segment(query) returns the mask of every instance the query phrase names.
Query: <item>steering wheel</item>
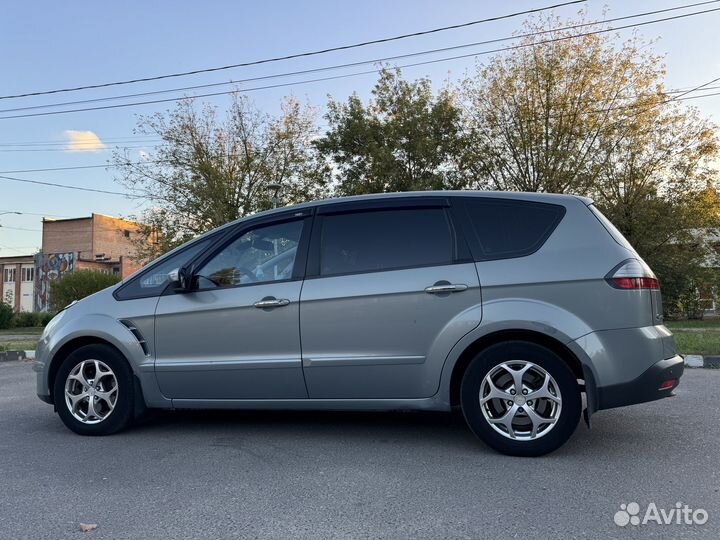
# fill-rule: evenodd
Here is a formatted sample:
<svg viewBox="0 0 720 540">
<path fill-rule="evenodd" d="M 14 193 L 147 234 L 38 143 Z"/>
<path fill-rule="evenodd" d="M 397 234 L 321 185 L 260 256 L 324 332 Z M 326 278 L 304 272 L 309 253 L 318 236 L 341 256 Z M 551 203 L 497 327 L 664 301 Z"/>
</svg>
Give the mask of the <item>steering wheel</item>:
<svg viewBox="0 0 720 540">
<path fill-rule="evenodd" d="M 235 267 L 235 270 L 241 274 L 247 276 L 250 280 L 252 282 L 257 282 L 258 280 L 254 272 L 251 270 L 245 267 Z"/>
<path fill-rule="evenodd" d="M 249 269 L 245 267 L 234 267 L 234 271 L 238 273 L 247 277 L 250 282 L 258 282 L 257 278 L 253 272 Z M 222 286 L 232 285 L 232 283 L 224 283 L 210 276 L 199 276 L 209 281 L 214 285 L 218 287 L 224 287 Z"/>
</svg>

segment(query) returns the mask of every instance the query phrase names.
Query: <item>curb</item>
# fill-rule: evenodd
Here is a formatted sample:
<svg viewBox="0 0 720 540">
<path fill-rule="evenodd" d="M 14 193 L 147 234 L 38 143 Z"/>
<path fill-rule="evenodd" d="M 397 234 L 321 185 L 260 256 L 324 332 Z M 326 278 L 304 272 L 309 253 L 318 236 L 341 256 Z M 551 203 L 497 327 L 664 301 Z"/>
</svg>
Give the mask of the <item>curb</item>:
<svg viewBox="0 0 720 540">
<path fill-rule="evenodd" d="M 703 368 L 716 369 L 720 368 L 720 356 L 685 355 L 684 359 L 684 363 L 686 367 L 691 368 Z"/>
<path fill-rule="evenodd" d="M 0 352 L 0 362 L 14 361 L 31 360 L 35 358 L 35 350 L 26 350 L 24 351 L 14 351 Z"/>
</svg>

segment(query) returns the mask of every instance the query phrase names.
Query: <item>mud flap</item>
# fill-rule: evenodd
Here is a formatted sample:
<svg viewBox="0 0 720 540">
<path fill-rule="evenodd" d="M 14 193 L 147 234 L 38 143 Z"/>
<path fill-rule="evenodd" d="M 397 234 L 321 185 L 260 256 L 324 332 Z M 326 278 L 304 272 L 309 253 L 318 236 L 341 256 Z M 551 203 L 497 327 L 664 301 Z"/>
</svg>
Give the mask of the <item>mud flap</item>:
<svg viewBox="0 0 720 540">
<path fill-rule="evenodd" d="M 591 427 L 591 420 L 592 414 L 598 410 L 598 401 L 596 385 L 592 371 L 587 366 L 583 365 L 583 372 L 585 384 L 584 385 L 584 389 L 586 396 L 586 407 L 583 414 L 584 419 L 589 430 Z"/>
</svg>

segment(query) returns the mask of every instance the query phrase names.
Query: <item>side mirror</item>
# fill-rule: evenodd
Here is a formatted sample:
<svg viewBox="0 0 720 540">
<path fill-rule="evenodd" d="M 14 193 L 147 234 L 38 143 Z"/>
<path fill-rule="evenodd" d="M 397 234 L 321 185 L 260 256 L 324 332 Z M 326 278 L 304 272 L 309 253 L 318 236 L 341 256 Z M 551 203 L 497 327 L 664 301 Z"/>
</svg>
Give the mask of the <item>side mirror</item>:
<svg viewBox="0 0 720 540">
<path fill-rule="evenodd" d="M 185 267 L 181 267 L 168 272 L 168 278 L 171 283 L 175 284 L 176 288 L 181 291 L 187 292 L 191 290 L 192 280 L 192 272 L 189 268 Z"/>
</svg>

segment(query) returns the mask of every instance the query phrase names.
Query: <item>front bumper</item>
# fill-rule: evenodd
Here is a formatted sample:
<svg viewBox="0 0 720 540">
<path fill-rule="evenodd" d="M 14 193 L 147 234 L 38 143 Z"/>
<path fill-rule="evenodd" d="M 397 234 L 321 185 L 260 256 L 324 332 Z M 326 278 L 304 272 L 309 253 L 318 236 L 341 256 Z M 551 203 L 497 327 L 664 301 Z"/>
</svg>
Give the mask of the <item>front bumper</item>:
<svg viewBox="0 0 720 540">
<path fill-rule="evenodd" d="M 659 361 L 651 366 L 639 376 L 629 382 L 597 388 L 598 409 L 602 410 L 657 400 L 673 395 L 673 391 L 677 386 L 684 370 L 684 360 L 680 355 L 675 356 Z M 674 379 L 672 384 L 660 390 L 661 384 Z"/>
</svg>

